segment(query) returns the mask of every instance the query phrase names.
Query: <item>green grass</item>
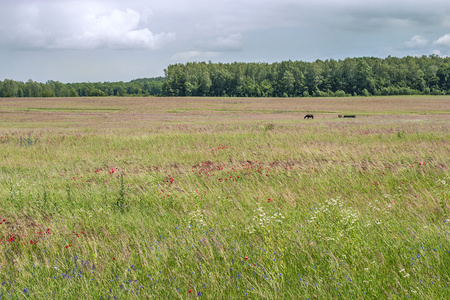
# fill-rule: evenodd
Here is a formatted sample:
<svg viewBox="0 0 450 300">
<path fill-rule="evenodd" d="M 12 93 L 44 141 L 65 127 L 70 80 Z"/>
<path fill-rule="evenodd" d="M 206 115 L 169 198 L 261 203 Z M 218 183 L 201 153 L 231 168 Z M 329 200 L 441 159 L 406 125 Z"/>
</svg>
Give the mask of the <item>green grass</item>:
<svg viewBox="0 0 450 300">
<path fill-rule="evenodd" d="M 405 122 L 398 122 L 398 116 L 387 116 L 382 122 L 357 119 L 353 122 L 338 120 L 241 122 L 222 124 L 218 121 L 137 126 L 133 128 L 63 128 L 63 123 L 53 128 L 15 129 L 0 129 L 0 220 L 0 293 L 1 297 L 29 298 L 142 298 L 171 299 L 184 298 L 235 299 L 372 299 L 377 298 L 448 299 L 450 278 L 450 211 L 450 138 L 447 120 L 419 120 L 403 115 Z"/>
</svg>

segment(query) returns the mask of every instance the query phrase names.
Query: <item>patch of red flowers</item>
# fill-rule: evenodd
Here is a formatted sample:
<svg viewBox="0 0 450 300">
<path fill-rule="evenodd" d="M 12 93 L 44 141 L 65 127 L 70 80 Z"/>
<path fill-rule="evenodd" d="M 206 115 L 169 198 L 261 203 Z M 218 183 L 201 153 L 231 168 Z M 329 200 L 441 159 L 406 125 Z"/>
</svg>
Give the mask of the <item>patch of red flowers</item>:
<svg viewBox="0 0 450 300">
<path fill-rule="evenodd" d="M 14 242 L 15 238 L 15 234 L 13 232 L 12 236 L 8 239 L 8 242 Z"/>
</svg>

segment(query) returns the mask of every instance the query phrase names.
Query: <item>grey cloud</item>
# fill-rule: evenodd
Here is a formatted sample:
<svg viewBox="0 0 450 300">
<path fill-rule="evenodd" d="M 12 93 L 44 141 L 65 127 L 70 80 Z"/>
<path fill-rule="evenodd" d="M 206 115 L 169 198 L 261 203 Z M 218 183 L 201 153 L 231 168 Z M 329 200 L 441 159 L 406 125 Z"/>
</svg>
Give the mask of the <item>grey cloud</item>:
<svg viewBox="0 0 450 300">
<path fill-rule="evenodd" d="M 392 1 L 380 0 L 378 1 L 342 1 L 338 4 L 330 3 L 327 14 L 335 25 L 343 28 L 347 30 L 358 31 L 377 31 L 389 29 L 398 30 L 408 27 L 414 27 L 418 28 L 432 26 L 438 26 L 445 23 L 450 9 L 450 4 L 448 1 L 438 0 L 420 1 L 408 0 Z"/>
</svg>

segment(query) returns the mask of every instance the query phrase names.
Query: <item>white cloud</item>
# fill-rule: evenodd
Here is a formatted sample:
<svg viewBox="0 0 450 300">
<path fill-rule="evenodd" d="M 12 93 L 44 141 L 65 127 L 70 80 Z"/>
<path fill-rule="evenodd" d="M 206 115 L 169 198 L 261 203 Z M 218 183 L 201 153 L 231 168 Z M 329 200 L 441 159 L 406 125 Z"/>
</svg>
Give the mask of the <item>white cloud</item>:
<svg viewBox="0 0 450 300">
<path fill-rule="evenodd" d="M 153 50 L 159 48 L 165 43 L 174 39 L 176 34 L 170 33 L 164 33 L 154 34 L 147 28 L 139 26 L 142 21 L 141 15 L 133 9 L 120 10 L 116 9 L 109 14 L 103 15 L 94 15 L 94 14 L 83 16 L 82 21 L 82 26 L 77 30 L 71 33 L 66 37 L 57 36 L 54 41 L 47 45 L 48 48 L 90 49 L 100 48 L 133 49 L 140 48 Z"/>
<path fill-rule="evenodd" d="M 427 39 L 420 35 L 414 35 L 409 41 L 405 42 L 405 46 L 408 48 L 423 48 L 428 46 L 429 45 L 429 41 Z"/>
<path fill-rule="evenodd" d="M 220 54 L 217 52 L 212 52 L 192 51 L 187 51 L 185 52 L 181 52 L 177 53 L 171 57 L 171 60 L 176 61 L 186 61 L 196 59 L 206 60 L 215 57 L 216 57 Z"/>
<path fill-rule="evenodd" d="M 238 51 L 242 50 L 243 46 L 243 37 L 241 33 L 235 33 L 224 37 L 225 36 L 220 36 L 215 39 L 212 41 L 203 42 L 198 42 L 197 45 L 199 48 L 214 51 Z"/>
<path fill-rule="evenodd" d="M 441 37 L 432 43 L 435 45 L 447 47 L 450 47 L 450 34 L 445 34 L 445 35 Z"/>
<path fill-rule="evenodd" d="M 3 30 L 2 34 L 12 47 L 63 49 L 91 49 L 102 48 L 125 49 L 157 49 L 166 43 L 175 39 L 175 33 L 154 33 L 147 28 L 148 12 L 140 13 L 133 9 L 109 9 L 94 3 L 94 7 L 76 7 L 69 5 L 65 7 L 55 4 L 49 7 L 34 5 L 25 8 L 19 17 L 16 10 L 17 21 L 9 24 L 9 31 Z M 8 20 L 4 20 L 0 25 L 6 24 Z"/>
<path fill-rule="evenodd" d="M 443 58 L 447 58 L 449 56 L 441 54 L 441 51 L 439 50 L 435 50 L 431 53 L 433 54 Z"/>
</svg>

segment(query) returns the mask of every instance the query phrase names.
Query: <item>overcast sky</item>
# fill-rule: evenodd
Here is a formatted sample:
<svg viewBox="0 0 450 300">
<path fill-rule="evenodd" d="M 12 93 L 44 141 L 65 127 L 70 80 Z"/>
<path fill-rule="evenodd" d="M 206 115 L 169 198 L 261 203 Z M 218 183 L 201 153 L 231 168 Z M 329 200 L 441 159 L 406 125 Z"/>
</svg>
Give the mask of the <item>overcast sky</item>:
<svg viewBox="0 0 450 300">
<path fill-rule="evenodd" d="M 163 76 L 165 68 L 170 64 L 192 61 L 232 62 L 273 62 L 285 60 L 313 61 L 317 59 L 343 59 L 347 57 L 373 56 L 377 57 L 437 54 L 443 56 L 450 55 L 450 1 L 446 0 L 224 0 L 8 0 L 0 0 L 0 80 L 9 79 L 24 81 L 30 79 L 41 82 L 49 80 L 68 82 L 127 81 L 138 78 Z"/>
</svg>

